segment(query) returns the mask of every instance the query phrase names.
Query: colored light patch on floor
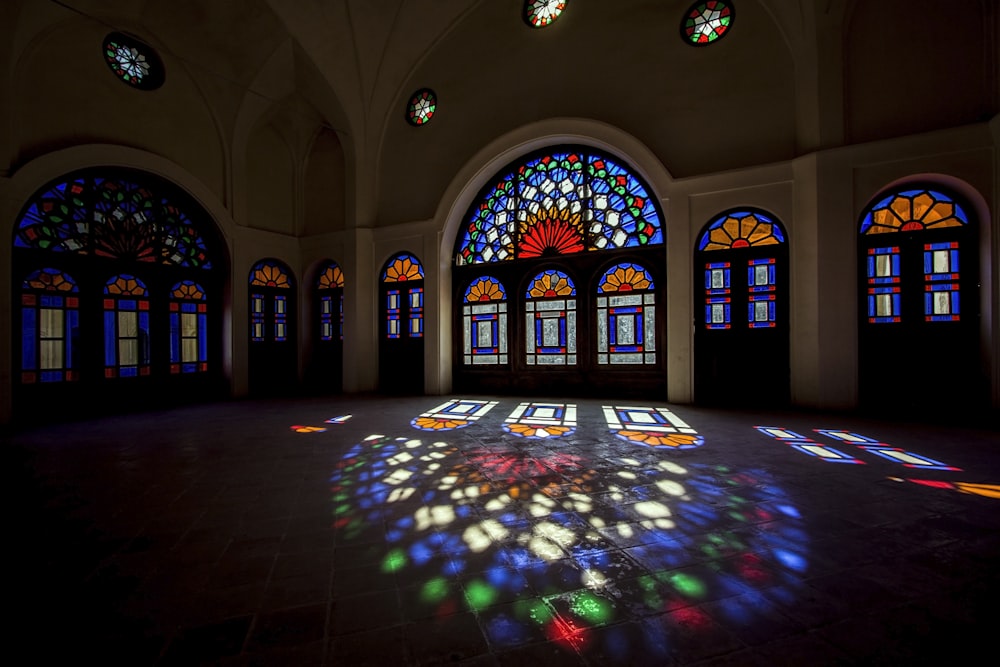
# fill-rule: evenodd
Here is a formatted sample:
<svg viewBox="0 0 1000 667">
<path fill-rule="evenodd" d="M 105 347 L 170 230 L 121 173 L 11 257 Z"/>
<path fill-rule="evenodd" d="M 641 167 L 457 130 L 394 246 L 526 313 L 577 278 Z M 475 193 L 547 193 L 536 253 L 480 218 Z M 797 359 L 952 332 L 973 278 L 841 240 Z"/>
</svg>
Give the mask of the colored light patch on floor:
<svg viewBox="0 0 1000 667">
<path fill-rule="evenodd" d="M 603 410 L 608 426 L 617 437 L 630 442 L 656 447 L 663 447 L 677 449 L 688 449 L 698 447 L 704 444 L 704 438 L 669 409 L 661 408 L 626 406 L 603 406 Z"/>
<path fill-rule="evenodd" d="M 422 414 L 411 421 L 411 425 L 419 430 L 432 431 L 447 431 L 465 427 L 475 422 L 497 405 L 498 401 L 482 401 L 462 399 L 452 399 Z"/>
<path fill-rule="evenodd" d="M 996 499 L 1000 499 L 1000 485 L 992 484 L 971 483 L 961 482 L 952 482 L 940 480 L 906 479 L 895 477 L 890 477 L 889 480 L 897 482 L 908 482 L 933 488 L 937 488 L 956 491 L 961 493 L 981 496 Z"/>
<path fill-rule="evenodd" d="M 766 426 L 753 426 L 758 432 L 780 441 L 805 454 L 829 462 L 856 464 L 865 464 L 861 460 L 850 456 L 832 447 L 818 443 L 810 438 L 785 428 Z"/>
<path fill-rule="evenodd" d="M 344 415 L 342 416 L 334 417 L 326 420 L 325 423 L 332 424 L 341 424 L 345 422 L 350 419 L 353 415 Z"/>
<path fill-rule="evenodd" d="M 566 404 L 522 402 L 505 421 L 503 425 L 504 430 L 514 435 L 527 438 L 540 439 L 569 435 L 573 433 L 577 424 L 577 409 L 575 404 Z"/>
<path fill-rule="evenodd" d="M 327 429 L 323 427 L 300 425 L 291 425 L 291 430 L 298 433 L 312 433 L 325 432 Z"/>
<path fill-rule="evenodd" d="M 816 432 L 824 436 L 843 442 L 853 444 L 865 451 L 890 461 L 912 468 L 952 471 L 960 471 L 961 469 L 905 450 L 866 436 L 846 431 L 825 429 L 815 429 Z"/>
</svg>

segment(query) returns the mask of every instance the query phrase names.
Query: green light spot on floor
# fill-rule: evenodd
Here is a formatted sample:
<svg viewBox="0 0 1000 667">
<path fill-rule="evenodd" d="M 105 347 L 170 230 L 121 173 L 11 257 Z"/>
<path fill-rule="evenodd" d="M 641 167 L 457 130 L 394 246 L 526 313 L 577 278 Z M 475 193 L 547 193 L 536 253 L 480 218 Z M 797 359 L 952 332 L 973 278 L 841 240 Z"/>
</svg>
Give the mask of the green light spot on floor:
<svg viewBox="0 0 1000 667">
<path fill-rule="evenodd" d="M 337 516 L 347 513 L 351 511 L 350 505 L 338 505 L 334 510 L 334 515 Z"/>
<path fill-rule="evenodd" d="M 518 602 L 515 608 L 518 616 L 522 618 L 526 616 L 534 621 L 537 625 L 546 625 L 554 616 L 554 612 L 539 599 L 531 599 L 529 600 L 522 600 Z"/>
<path fill-rule="evenodd" d="M 670 577 L 670 584 L 679 592 L 687 596 L 700 598 L 704 596 L 705 592 L 705 585 L 698 579 L 685 574 L 676 573 Z"/>
<path fill-rule="evenodd" d="M 583 592 L 574 596 L 570 609 L 576 615 L 595 625 L 600 625 L 608 622 L 614 617 L 614 608 L 610 601 L 589 592 Z"/>
<path fill-rule="evenodd" d="M 437 603 L 444 599 L 448 594 L 448 583 L 446 579 L 442 577 L 437 577 L 426 582 L 421 592 L 421 598 L 424 602 L 431 603 Z"/>
<path fill-rule="evenodd" d="M 397 571 L 406 565 L 407 559 L 405 552 L 401 549 L 395 549 L 388 553 L 383 560 L 382 565 L 382 571 L 388 573 Z"/>
<path fill-rule="evenodd" d="M 482 610 L 495 602 L 497 598 L 497 591 L 490 585 L 480 580 L 474 580 L 466 585 L 465 595 L 470 608 L 476 611 Z"/>
</svg>

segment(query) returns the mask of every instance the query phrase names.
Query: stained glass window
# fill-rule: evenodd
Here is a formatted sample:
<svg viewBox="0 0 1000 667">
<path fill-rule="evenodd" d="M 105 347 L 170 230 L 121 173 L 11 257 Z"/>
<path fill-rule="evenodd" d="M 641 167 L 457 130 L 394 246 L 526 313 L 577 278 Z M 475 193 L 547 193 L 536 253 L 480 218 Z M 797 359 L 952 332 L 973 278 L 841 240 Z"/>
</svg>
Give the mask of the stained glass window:
<svg viewBox="0 0 1000 667">
<path fill-rule="evenodd" d="M 953 227 L 961 227 L 967 224 L 969 219 L 964 209 L 951 197 L 941 192 L 927 189 L 909 189 L 887 196 L 869 208 L 861 223 L 860 233 L 864 235 L 871 234 L 932 230 Z"/>
<path fill-rule="evenodd" d="M 720 216 L 710 223 L 701 236 L 698 245 L 698 250 L 721 250 L 754 247 L 784 243 L 784 235 L 779 225 L 767 215 L 760 211 L 738 210 Z"/>
<path fill-rule="evenodd" d="M 430 89 L 425 88 L 417 91 L 413 94 L 407 106 L 406 119 L 412 125 L 417 126 L 421 126 L 429 122 L 436 112 L 437 102 L 436 94 Z"/>
<path fill-rule="evenodd" d="M 326 341 L 335 340 L 343 340 L 343 296 L 344 278 L 341 268 L 334 262 L 329 262 L 320 273 L 317 279 L 316 287 L 319 295 L 319 314 L 320 340 Z"/>
<path fill-rule="evenodd" d="M 772 257 L 760 259 L 748 259 L 748 327 L 753 328 L 770 328 L 776 326 L 775 318 L 776 284 L 776 260 Z"/>
<path fill-rule="evenodd" d="M 268 339 L 266 320 L 269 314 L 271 319 L 271 340 L 282 342 L 287 341 L 287 325 L 288 303 L 286 295 L 269 291 L 251 289 L 250 299 L 251 333 L 251 341 L 262 342 Z M 273 260 L 264 260 L 257 263 L 252 269 L 250 275 L 250 288 L 266 288 L 282 290 L 291 290 L 291 280 L 289 274 L 283 267 Z"/>
<path fill-rule="evenodd" d="M 141 280 L 129 274 L 121 274 L 109 279 L 104 288 L 104 304 L 105 378 L 146 376 L 150 371 L 150 305 L 147 288 Z"/>
<path fill-rule="evenodd" d="M 170 316 L 170 372 L 174 374 L 204 372 L 208 370 L 208 308 L 205 290 L 198 284 L 190 280 L 185 280 L 175 284 L 171 291 L 169 304 Z"/>
<path fill-rule="evenodd" d="M 416 257 L 408 253 L 399 253 L 390 260 L 382 274 L 382 281 L 387 284 L 400 283 L 410 283 L 389 288 L 385 293 L 386 321 L 386 337 L 393 339 L 402 337 L 403 311 L 403 299 L 407 307 L 406 326 L 406 335 L 411 338 L 422 338 L 424 333 L 423 309 L 424 305 L 424 294 L 422 283 L 424 276 L 422 265 Z"/>
<path fill-rule="evenodd" d="M 878 323 L 901 322 L 901 291 L 900 250 L 899 246 L 868 248 L 867 265 L 867 306 L 869 323 Z"/>
<path fill-rule="evenodd" d="M 525 306 L 526 362 L 529 366 L 540 365 L 576 365 L 576 298 L 576 289 L 570 277 L 562 271 L 550 269 L 536 275 L 527 288 Z"/>
<path fill-rule="evenodd" d="M 537 28 L 545 27 L 549 25 L 559 17 L 564 10 L 568 0 L 525 0 L 524 7 L 524 17 L 529 26 Z"/>
<path fill-rule="evenodd" d="M 463 265 L 508 261 L 518 258 L 547 257 L 597 250 L 652 246 L 663 243 L 661 215 L 647 187 L 639 177 L 610 157 L 583 150 L 567 150 L 549 152 L 523 161 L 507 169 L 478 199 L 471 208 L 457 243 L 456 264 Z"/>
<path fill-rule="evenodd" d="M 164 80 L 164 68 L 159 58 L 151 47 L 127 35 L 115 32 L 108 35 L 105 39 L 103 45 L 104 58 L 109 67 L 120 80 L 136 88 L 150 90 L 160 87 Z"/>
<path fill-rule="evenodd" d="M 25 384 L 70 381 L 78 379 L 77 373 L 74 369 L 74 349 L 79 330 L 79 289 L 73 278 L 61 271 L 51 268 L 43 268 L 33 272 L 23 281 L 21 297 L 22 329 L 21 381 Z"/>
<path fill-rule="evenodd" d="M 925 287 L 925 296 L 924 313 L 926 321 L 956 321 L 960 320 L 959 297 L 959 242 L 949 242 L 924 244 L 924 257 L 923 268 Z"/>
<path fill-rule="evenodd" d="M 14 238 L 14 247 L 46 250 L 136 262 L 153 263 L 189 268 L 211 269 L 212 265 L 205 240 L 179 203 L 156 190 L 155 186 L 142 185 L 128 180 L 98 176 L 83 176 L 59 181 L 30 202 L 20 220 Z"/>
<path fill-rule="evenodd" d="M 705 278 L 704 288 L 705 292 L 705 324 L 707 329 L 731 329 L 731 262 L 711 262 L 705 264 L 704 274 Z"/>
<path fill-rule="evenodd" d="M 709 0 L 693 3 L 685 14 L 681 24 L 681 33 L 687 43 L 700 46 L 712 43 L 727 34 L 732 26 L 735 16 L 734 6 L 730 3 L 719 0 Z"/>
<path fill-rule="evenodd" d="M 597 316 L 598 337 L 597 352 L 598 363 L 615 365 L 632 364 L 656 364 L 655 294 L 653 281 L 645 267 L 632 263 L 620 263 L 608 269 L 598 283 Z"/>
<path fill-rule="evenodd" d="M 508 363 L 507 344 L 507 296 L 503 286 L 498 280 L 490 276 L 482 276 L 474 280 L 465 291 L 463 311 L 463 344 L 464 364 L 469 365 L 499 365 Z"/>
</svg>

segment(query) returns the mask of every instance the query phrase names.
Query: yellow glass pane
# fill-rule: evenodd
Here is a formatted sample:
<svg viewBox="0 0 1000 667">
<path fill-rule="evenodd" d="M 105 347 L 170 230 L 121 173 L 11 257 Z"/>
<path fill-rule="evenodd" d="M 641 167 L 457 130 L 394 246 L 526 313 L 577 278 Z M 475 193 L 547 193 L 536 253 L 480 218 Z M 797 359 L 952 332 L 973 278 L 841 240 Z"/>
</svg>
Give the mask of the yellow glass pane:
<svg viewBox="0 0 1000 667">
<path fill-rule="evenodd" d="M 890 205 L 890 207 L 902 221 L 907 222 L 913 220 L 912 207 L 910 199 L 899 196 L 894 199 Z"/>
<path fill-rule="evenodd" d="M 42 370 L 59 369 L 63 369 L 63 341 L 60 339 L 56 340 L 42 340 L 40 346 L 40 366 Z"/>
</svg>

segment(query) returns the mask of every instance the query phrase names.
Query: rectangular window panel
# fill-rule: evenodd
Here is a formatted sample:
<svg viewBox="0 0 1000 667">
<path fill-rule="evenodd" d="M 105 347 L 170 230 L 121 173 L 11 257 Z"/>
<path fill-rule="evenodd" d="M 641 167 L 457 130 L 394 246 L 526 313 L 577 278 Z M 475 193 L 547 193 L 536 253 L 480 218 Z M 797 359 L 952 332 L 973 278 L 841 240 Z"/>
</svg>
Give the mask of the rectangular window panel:
<svg viewBox="0 0 1000 667">
<path fill-rule="evenodd" d="M 42 340 L 40 343 L 40 368 L 43 370 L 55 370 L 63 368 L 63 346 L 61 340 Z"/>
<path fill-rule="evenodd" d="M 924 244 L 925 320 L 931 322 L 952 322 L 960 320 L 959 304 L 960 286 L 958 282 L 960 275 L 958 270 L 959 262 L 959 242 Z"/>
<path fill-rule="evenodd" d="M 400 290 L 388 290 L 386 297 L 386 301 L 387 337 L 391 339 L 400 338 L 401 333 L 400 328 L 401 307 L 400 300 Z"/>
<path fill-rule="evenodd" d="M 251 294 L 251 340 L 255 342 L 260 342 L 264 340 L 264 296 L 261 294 Z"/>
<path fill-rule="evenodd" d="M 37 362 L 36 358 L 38 337 L 37 330 L 37 312 L 35 308 L 31 307 L 22 308 L 22 371 L 32 371 L 37 369 Z"/>
<path fill-rule="evenodd" d="M 409 292 L 409 336 L 416 338 L 423 337 L 424 330 L 423 325 L 423 302 L 424 297 L 423 288 L 412 288 Z"/>
<path fill-rule="evenodd" d="M 320 340 L 325 341 L 329 341 L 333 339 L 333 305 L 332 296 L 328 295 L 320 296 Z"/>
<path fill-rule="evenodd" d="M 273 297 L 274 315 L 274 342 L 285 342 L 287 338 L 287 297 L 283 295 L 276 295 Z"/>
<path fill-rule="evenodd" d="M 901 322 L 900 252 L 897 246 L 890 247 L 872 248 L 868 249 L 867 266 L 867 278 L 868 322 L 874 324 Z"/>
</svg>

